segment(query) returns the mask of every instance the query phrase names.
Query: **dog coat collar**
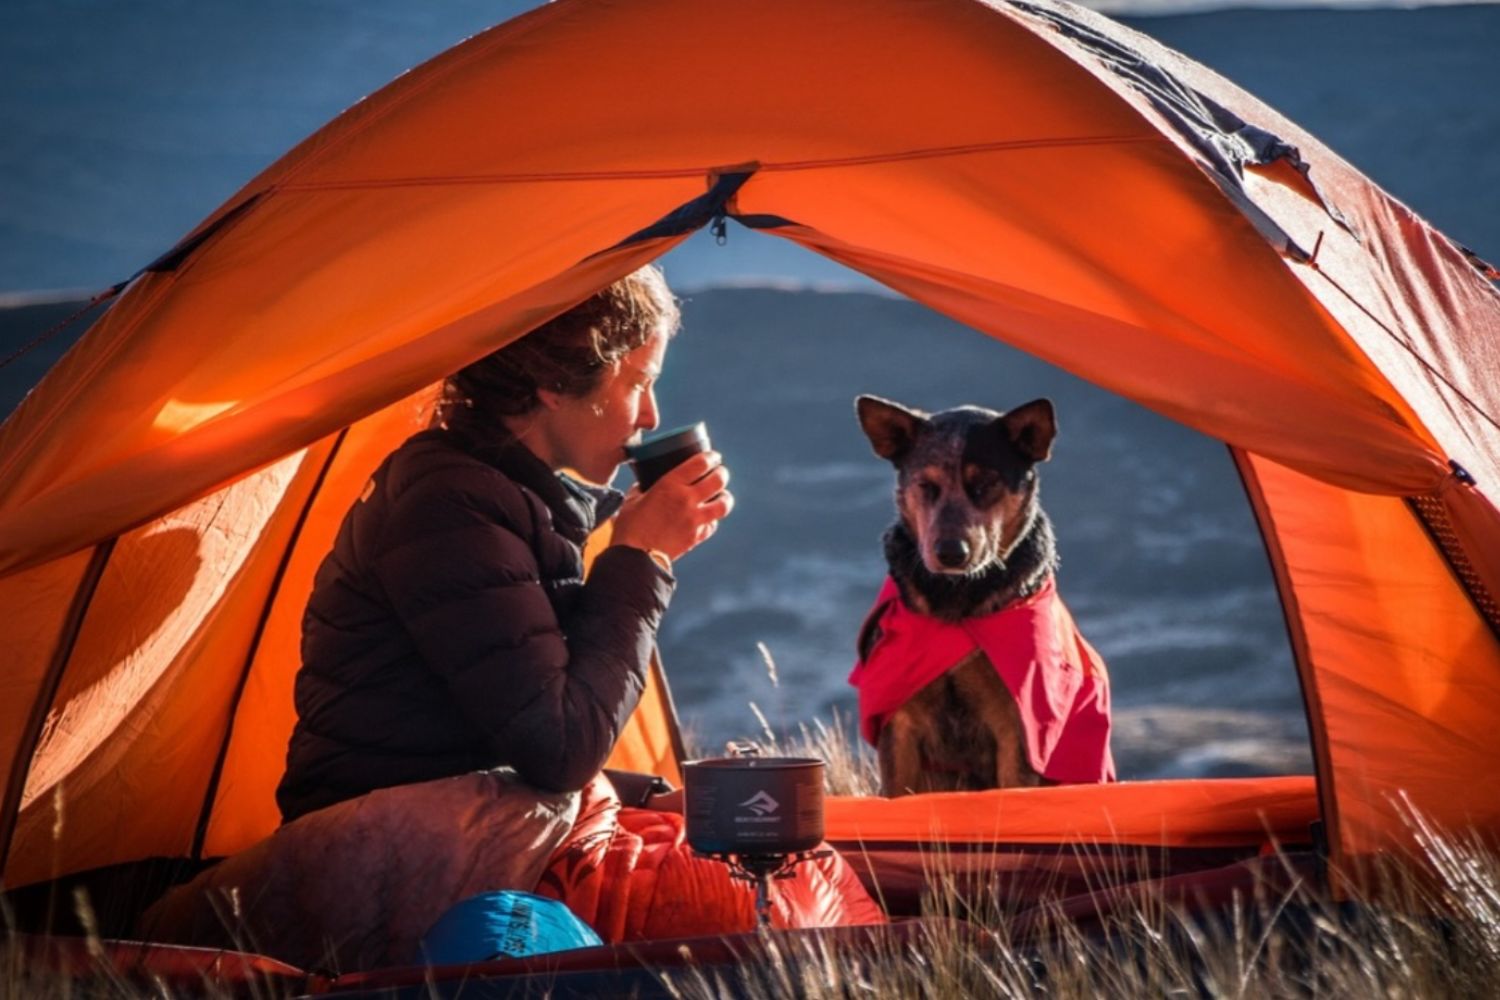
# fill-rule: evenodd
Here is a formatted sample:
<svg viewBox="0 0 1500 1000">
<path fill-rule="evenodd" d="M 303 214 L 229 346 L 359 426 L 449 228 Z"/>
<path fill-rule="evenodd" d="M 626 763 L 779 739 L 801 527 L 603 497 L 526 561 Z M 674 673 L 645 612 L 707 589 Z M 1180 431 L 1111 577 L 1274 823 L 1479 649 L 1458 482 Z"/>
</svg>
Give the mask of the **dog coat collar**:
<svg viewBox="0 0 1500 1000">
<path fill-rule="evenodd" d="M 1108 743 L 1110 725 L 1108 682 L 1102 659 L 1081 635 L 1057 592 L 1054 580 L 1049 576 L 1040 591 L 993 614 L 950 623 L 909 610 L 893 580 L 887 577 L 865 625 L 877 624 L 881 634 L 866 659 L 858 662 L 848 680 L 858 691 L 862 736 L 876 746 L 882 724 L 909 699 L 977 648 L 982 649 L 1016 702 L 1024 726 L 1029 759 L 1034 770 L 1051 781 L 1071 783 L 1112 781 L 1116 777 Z"/>
</svg>

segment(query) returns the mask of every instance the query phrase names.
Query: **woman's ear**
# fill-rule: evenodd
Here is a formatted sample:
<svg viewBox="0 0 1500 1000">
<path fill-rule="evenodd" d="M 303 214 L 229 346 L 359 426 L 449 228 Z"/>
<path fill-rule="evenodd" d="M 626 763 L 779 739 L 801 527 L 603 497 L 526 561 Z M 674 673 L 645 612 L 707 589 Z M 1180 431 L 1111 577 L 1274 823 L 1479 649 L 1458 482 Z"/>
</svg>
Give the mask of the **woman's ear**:
<svg viewBox="0 0 1500 1000">
<path fill-rule="evenodd" d="M 558 409 L 565 397 L 562 393 L 542 388 L 537 388 L 537 396 L 540 406 L 546 409 L 554 411 Z"/>
</svg>

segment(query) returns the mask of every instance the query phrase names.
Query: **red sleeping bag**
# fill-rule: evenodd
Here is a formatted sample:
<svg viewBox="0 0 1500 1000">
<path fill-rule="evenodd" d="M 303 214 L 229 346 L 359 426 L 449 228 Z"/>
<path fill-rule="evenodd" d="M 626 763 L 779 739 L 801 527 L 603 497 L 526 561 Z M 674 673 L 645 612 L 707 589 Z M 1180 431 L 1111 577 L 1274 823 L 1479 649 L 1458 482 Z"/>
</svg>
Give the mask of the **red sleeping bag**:
<svg viewBox="0 0 1500 1000">
<path fill-rule="evenodd" d="M 753 887 L 730 878 L 725 864 L 696 857 L 685 839 L 683 816 L 673 813 L 623 807 L 608 780 L 598 776 L 584 791 L 578 818 L 563 844 L 555 851 L 535 890 L 538 894 L 562 901 L 608 943 L 752 931 L 755 923 Z M 795 877 L 774 883 L 773 925 L 785 928 L 885 923 L 887 919 L 841 856 L 836 854 L 797 866 Z"/>
</svg>

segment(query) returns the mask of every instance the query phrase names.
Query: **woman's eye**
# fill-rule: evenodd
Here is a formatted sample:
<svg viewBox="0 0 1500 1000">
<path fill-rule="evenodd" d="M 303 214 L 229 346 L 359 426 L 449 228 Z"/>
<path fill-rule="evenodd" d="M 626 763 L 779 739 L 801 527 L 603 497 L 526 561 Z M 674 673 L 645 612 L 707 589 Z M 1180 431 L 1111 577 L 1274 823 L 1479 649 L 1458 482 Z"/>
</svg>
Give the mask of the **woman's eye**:
<svg viewBox="0 0 1500 1000">
<path fill-rule="evenodd" d="M 935 501 L 941 495 L 941 488 L 936 484 L 929 481 L 924 481 L 919 484 L 919 491 L 922 498 L 927 501 Z"/>
</svg>

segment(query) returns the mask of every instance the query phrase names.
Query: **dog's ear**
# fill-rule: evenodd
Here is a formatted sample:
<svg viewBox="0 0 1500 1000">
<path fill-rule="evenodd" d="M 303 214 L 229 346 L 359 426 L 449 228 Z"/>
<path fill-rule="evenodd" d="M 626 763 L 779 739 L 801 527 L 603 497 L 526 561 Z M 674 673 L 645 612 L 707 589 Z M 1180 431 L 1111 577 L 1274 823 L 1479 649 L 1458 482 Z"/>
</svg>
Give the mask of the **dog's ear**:
<svg viewBox="0 0 1500 1000">
<path fill-rule="evenodd" d="M 910 448 L 918 433 L 927 421 L 927 414 L 875 396 L 862 395 L 856 398 L 856 410 L 859 421 L 878 456 L 893 462 L 899 462 Z"/>
<path fill-rule="evenodd" d="M 1033 462 L 1042 462 L 1050 458 L 1051 446 L 1057 431 L 1053 406 L 1050 400 L 1044 398 L 1035 400 L 1013 409 L 999 418 L 1009 439 L 1021 453 Z"/>
</svg>

